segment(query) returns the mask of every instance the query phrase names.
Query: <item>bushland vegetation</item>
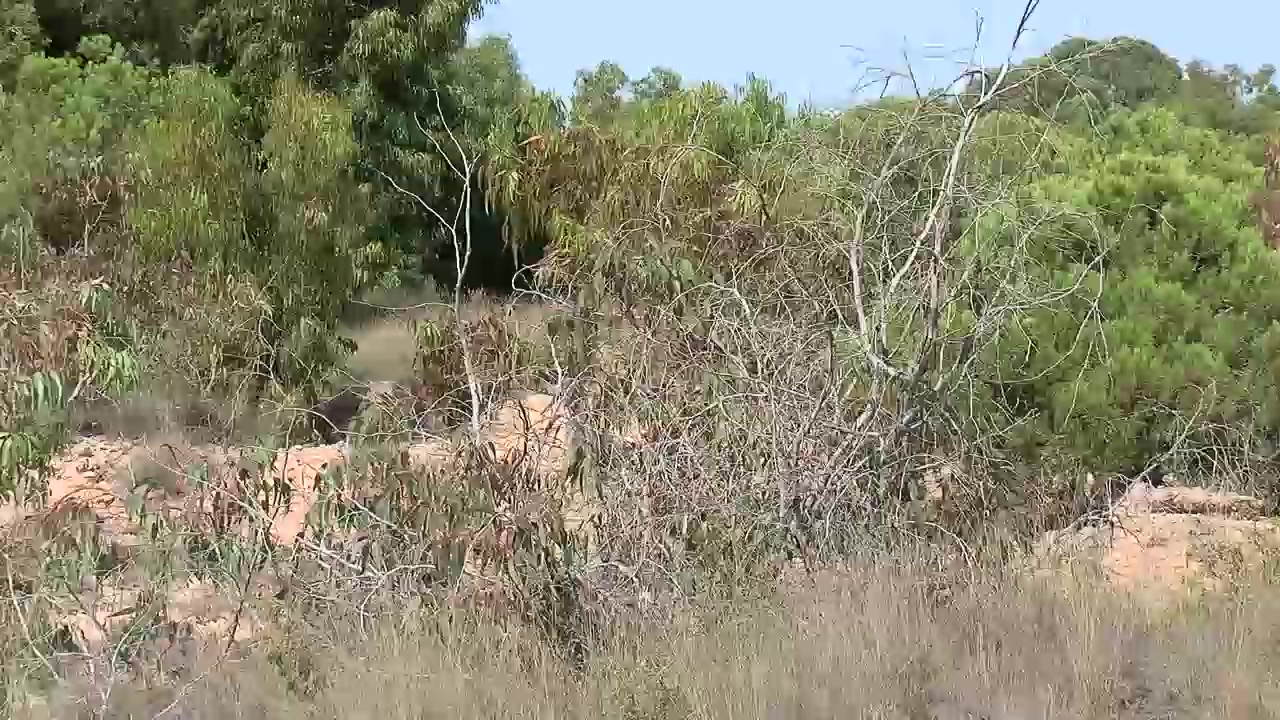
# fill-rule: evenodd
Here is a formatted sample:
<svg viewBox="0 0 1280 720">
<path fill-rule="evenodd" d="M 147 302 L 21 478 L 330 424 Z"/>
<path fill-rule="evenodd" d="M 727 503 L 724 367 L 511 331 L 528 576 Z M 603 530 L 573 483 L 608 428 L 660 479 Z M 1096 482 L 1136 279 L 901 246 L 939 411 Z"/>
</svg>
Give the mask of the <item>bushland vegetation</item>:
<svg viewBox="0 0 1280 720">
<path fill-rule="evenodd" d="M 611 61 L 580 71 L 570 99 L 533 86 L 507 37 L 466 38 L 481 0 L 199 2 L 0 0 L 0 493 L 20 507 L 41 504 L 52 459 L 80 435 L 171 436 L 262 450 L 317 442 L 315 409 L 350 385 L 389 380 L 407 389 L 405 404 L 356 404 L 345 477 L 374 488 L 361 503 L 335 492 L 296 546 L 151 518 L 144 551 L 122 561 L 98 528 L 49 511 L 6 538 L 1 662 L 9 711 L 218 716 L 230 705 L 265 716 L 816 717 L 842 712 L 871 717 L 1263 717 L 1277 708 L 1267 632 L 1241 634 L 1278 596 L 1265 580 L 1247 603 L 1197 604 L 1154 615 L 1088 581 L 1050 587 L 1007 570 L 1032 538 L 1090 514 L 1139 476 L 1227 487 L 1280 501 L 1280 158 L 1280 93 L 1271 64 L 1254 70 L 1175 59 L 1140 38 L 1068 39 L 1039 57 L 968 71 L 947 89 L 873 98 L 833 110 L 794 106 L 757 75 L 732 88 L 687 81 L 667 67 L 634 79 Z M 161 633 L 153 601 L 121 630 L 80 697 L 56 660 L 77 650 L 48 617 L 81 586 L 123 576 L 152 589 L 196 577 L 240 598 L 268 567 L 292 587 L 269 598 L 279 617 L 252 647 L 220 643 L 206 672 L 180 677 L 139 670 L 144 644 Z M 483 420 L 520 392 L 552 394 L 575 428 L 567 477 L 599 507 L 587 534 L 567 530 L 554 493 L 480 443 Z M 395 449 L 425 431 L 460 439 L 468 459 L 446 478 L 415 470 Z M 781 581 L 798 568 L 821 569 L 821 590 Z M 480 543 L 496 568 L 479 578 L 464 558 Z"/>
</svg>

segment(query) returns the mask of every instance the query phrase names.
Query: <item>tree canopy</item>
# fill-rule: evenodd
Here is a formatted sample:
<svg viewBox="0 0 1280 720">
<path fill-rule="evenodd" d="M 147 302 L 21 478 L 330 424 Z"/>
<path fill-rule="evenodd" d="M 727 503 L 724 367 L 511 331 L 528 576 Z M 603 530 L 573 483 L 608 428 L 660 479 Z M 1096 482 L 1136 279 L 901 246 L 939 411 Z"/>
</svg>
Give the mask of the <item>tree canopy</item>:
<svg viewBox="0 0 1280 720">
<path fill-rule="evenodd" d="M 534 285 L 587 307 L 662 308 L 696 336 L 726 286 L 751 296 L 752 315 L 826 330 L 849 388 L 885 383 L 897 398 L 951 392 L 947 404 L 986 407 L 985 419 L 947 432 L 979 434 L 1000 421 L 1013 427 L 1000 450 L 1027 462 L 1091 462 L 1126 472 L 1176 443 L 1195 443 L 1194 464 L 1213 464 L 1228 427 L 1251 443 L 1272 442 L 1280 432 L 1274 345 L 1280 342 L 1280 285 L 1274 252 L 1262 242 L 1255 194 L 1264 187 L 1263 147 L 1280 120 L 1274 65 L 1245 68 L 1177 60 L 1140 38 L 1069 39 L 1013 68 L 1004 87 L 974 111 L 996 74 L 977 72 L 964 92 L 854 104 L 837 113 L 794 112 L 766 80 L 749 74 L 738 88 L 692 82 L 662 65 L 636 79 L 608 59 L 579 72 L 569 99 L 538 89 L 525 75 L 509 37 L 466 38 L 468 26 L 484 9 L 481 0 L 302 0 L 295 3 L 0 0 L 0 163 L 0 237 L 16 284 L 29 283 L 31 257 L 75 258 L 82 278 L 102 277 L 139 318 L 154 320 L 153 350 L 184 327 L 201 338 L 200 373 L 230 386 L 236 373 L 252 368 L 280 393 L 306 386 L 317 368 L 334 368 L 347 348 L 331 332 L 360 292 L 421 277 L 497 289 Z M 915 259 L 932 232 L 938 244 L 933 261 Z M 939 366 L 947 361 L 964 368 L 966 386 Z M 947 300 L 920 304 L 946 286 Z"/>
</svg>

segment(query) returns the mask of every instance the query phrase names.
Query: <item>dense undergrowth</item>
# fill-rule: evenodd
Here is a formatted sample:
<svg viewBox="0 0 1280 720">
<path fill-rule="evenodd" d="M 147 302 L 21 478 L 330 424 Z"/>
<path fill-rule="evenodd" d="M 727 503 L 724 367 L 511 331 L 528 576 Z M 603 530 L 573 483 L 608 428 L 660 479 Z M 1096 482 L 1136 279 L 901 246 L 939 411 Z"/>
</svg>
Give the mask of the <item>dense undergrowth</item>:
<svg viewBox="0 0 1280 720">
<path fill-rule="evenodd" d="M 1093 575 L 1045 581 L 990 568 L 947 577 L 919 553 L 901 552 L 893 565 L 858 561 L 770 596 L 731 602 L 704 600 L 673 613 L 615 614 L 595 629 L 597 651 L 586 665 L 572 664 L 526 627 L 490 623 L 467 611 L 406 612 L 403 605 L 371 619 L 358 607 L 330 604 L 322 611 L 294 608 L 247 657 L 219 663 L 216 656 L 201 658 L 175 682 L 103 692 L 83 683 L 45 704 L 19 708 L 15 717 L 149 718 L 177 713 L 192 718 L 414 717 L 617 718 L 865 717 L 870 718 L 1118 718 L 1125 720 L 1171 717 L 1257 718 L 1270 716 L 1276 702 L 1274 629 L 1266 620 L 1275 611 L 1276 591 L 1270 580 L 1250 587 L 1228 601 L 1189 604 L 1156 611 L 1107 590 Z"/>
<path fill-rule="evenodd" d="M 1270 651 L 1232 636 L 1246 619 L 1220 608 L 1194 633 L 1131 609 L 1106 614 L 1006 582 L 974 583 L 954 606 L 937 608 L 902 577 L 784 613 L 764 586 L 795 562 L 815 567 L 881 550 L 893 565 L 903 543 L 927 540 L 972 563 L 1011 556 L 1026 539 L 1104 504 L 1113 485 L 1158 467 L 1195 483 L 1231 485 L 1278 499 L 1280 273 L 1274 229 L 1280 174 L 1266 139 L 1280 118 L 1274 72 L 1178 63 L 1144 42 L 1073 40 L 1019 65 L 974 73 L 963 91 L 862 102 L 836 112 L 793 109 L 759 77 L 731 90 L 659 69 L 634 82 L 610 62 L 580 74 L 571 104 L 531 86 L 505 38 L 464 39 L 481 2 L 319 3 L 257 13 L 237 0 L 189 4 L 171 11 L 123 0 L 78 13 L 57 3 L 0 0 L 6 45 L 0 56 L 0 493 L 39 505 L 48 461 L 77 433 L 159 434 L 263 449 L 310 441 L 315 402 L 350 381 L 395 380 L 413 388 L 438 434 L 470 439 L 498 401 L 524 391 L 556 393 L 578 432 L 570 478 L 602 507 L 588 541 L 564 530 L 550 492 L 474 447 L 464 472 L 441 480 L 408 468 L 394 450 L 415 424 L 399 406 L 375 407 L 358 419 L 348 480 L 372 488 L 362 502 L 317 512 L 309 544 L 286 548 L 135 507 L 152 531 L 141 559 L 123 560 L 83 517 L 15 525 L 6 552 L 5 646 L 15 691 L 53 681 L 66 644 L 47 614 L 87 583 L 128 578 L 160 595 L 176 578 L 197 577 L 239 594 L 266 568 L 300 588 L 276 609 L 308 617 L 234 667 L 274 666 L 261 689 L 221 678 L 196 692 L 211 714 L 225 693 L 257 692 L 265 714 L 347 714 L 352 691 L 385 667 L 387 714 L 411 712 L 408 697 L 428 691 L 454 714 L 674 716 L 825 715 L 839 708 L 886 717 L 920 717 L 925 708 L 1003 702 L 1061 717 L 1159 716 L 1160 709 L 1245 717 L 1270 703 L 1267 685 L 1223 689 L 1190 665 L 1136 677 L 1205 636 L 1236 653 L 1232 673 Z M 462 561 L 476 543 L 497 560 L 503 620 L 526 619 L 517 635 L 486 640 L 492 613 L 444 636 L 370 619 L 432 616 L 470 580 Z M 689 598 L 755 611 L 695 634 Z M 1039 684 L 1012 672 L 1035 646 L 1056 643 Z M 429 298 L 387 320 L 375 297 Z M 1000 602 L 1029 615 L 1021 626 L 996 628 Z M 117 647 L 157 632 L 140 618 Z M 119 651 L 102 673 L 125 672 L 130 653 Z M 328 547 L 358 529 L 362 547 Z M 633 420 L 644 442 L 616 441 Z"/>
</svg>

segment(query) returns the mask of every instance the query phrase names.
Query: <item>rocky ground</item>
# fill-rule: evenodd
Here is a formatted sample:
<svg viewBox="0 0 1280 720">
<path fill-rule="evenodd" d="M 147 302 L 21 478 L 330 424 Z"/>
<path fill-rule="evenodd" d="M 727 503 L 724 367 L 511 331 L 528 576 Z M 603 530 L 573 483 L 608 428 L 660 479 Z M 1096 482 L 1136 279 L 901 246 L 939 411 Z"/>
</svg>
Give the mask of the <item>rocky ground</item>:
<svg viewBox="0 0 1280 720">
<path fill-rule="evenodd" d="M 47 472 L 47 496 L 35 507 L 8 506 L 1 517 L 7 542 L 40 542 L 42 527 L 79 518 L 89 524 L 114 557 L 126 560 L 146 544 L 150 528 L 143 518 L 159 514 L 196 533 L 219 522 L 237 524 L 244 534 L 265 527 L 274 545 L 285 546 L 318 540 L 308 537 L 308 515 L 316 510 L 321 476 L 350 462 L 351 446 L 347 443 L 283 449 L 267 456 L 245 448 L 195 447 L 176 440 L 132 441 L 84 437 L 66 447 Z M 1084 525 L 1045 534 L 1032 553 L 1042 569 L 1060 561 L 1098 562 L 1114 585 L 1164 598 L 1183 588 L 1229 589 L 1233 576 L 1266 566 L 1280 547 L 1280 521 L 1263 515 L 1263 504 L 1256 498 L 1193 487 L 1158 487 L 1135 483 L 1105 514 Z M 262 621 L 246 608 L 281 591 L 283 578 L 265 573 L 251 579 L 231 594 L 206 581 L 175 578 L 163 603 L 161 623 L 170 631 L 157 641 L 160 655 L 190 655 L 213 644 L 242 641 L 260 630 Z M 572 439 L 550 396 L 530 396 L 503 409 L 484 426 L 483 435 L 499 458 L 536 462 L 540 474 L 549 478 L 566 463 Z M 53 622 L 70 629 L 83 656 L 100 655 L 145 605 L 147 588 L 124 572 L 105 582 L 87 576 L 78 596 L 57 606 Z M 417 468 L 446 473 L 462 456 L 448 440 L 430 440 L 404 446 L 404 456 Z M 577 530 L 588 527 L 597 506 L 587 497 L 566 504 L 567 525 Z"/>
<path fill-rule="evenodd" d="M 334 490 L 323 481 L 352 461 L 354 449 L 350 442 L 284 448 L 273 453 L 247 448 L 190 445 L 178 437 L 135 440 L 83 436 L 65 447 L 45 471 L 46 496 L 29 504 L 8 503 L 0 514 L 0 540 L 46 550 L 56 547 L 55 538 L 71 528 L 105 550 L 117 567 L 126 568 L 149 548 L 148 535 L 159 525 L 189 533 L 233 531 L 248 539 L 264 528 L 273 546 L 287 547 L 303 542 L 314 548 L 333 545 L 335 537 L 320 538 L 308 523 L 324 493 Z M 155 581 L 126 571 L 109 573 L 107 581 L 87 573 L 78 594 L 55 604 L 53 623 L 68 628 L 79 651 L 86 656 L 100 655 L 120 630 L 149 605 L 163 609 L 160 621 L 172 629 L 156 649 L 161 654 L 191 654 L 212 643 L 250 638 L 260 625 L 248 611 L 252 602 L 279 593 L 286 579 L 264 570 L 233 593 L 201 579 L 175 578 L 163 603 L 145 597 Z M 574 438 L 550 396 L 533 394 L 503 405 L 482 427 L 482 442 L 495 462 L 528 467 L 536 477 L 548 479 L 567 463 Z M 443 438 L 427 438 L 401 447 L 401 458 L 411 468 L 442 478 L 456 477 L 465 454 L 457 442 Z M 586 496 L 565 497 L 565 528 L 579 531 L 590 523 L 596 507 Z M 357 495 L 361 489 L 349 486 L 337 492 Z M 353 538 L 337 538 L 338 543 L 359 541 Z"/>
<path fill-rule="evenodd" d="M 1099 562 L 1113 585 L 1160 598 L 1173 590 L 1201 588 L 1226 590 L 1240 573 L 1261 570 L 1280 555 L 1280 520 L 1264 516 L 1263 502 L 1257 498 L 1199 487 L 1155 486 L 1136 482 L 1104 515 L 1085 525 L 1046 534 L 1036 546 L 1036 555 L 1042 559 L 1073 560 L 1079 559 Z"/>
</svg>

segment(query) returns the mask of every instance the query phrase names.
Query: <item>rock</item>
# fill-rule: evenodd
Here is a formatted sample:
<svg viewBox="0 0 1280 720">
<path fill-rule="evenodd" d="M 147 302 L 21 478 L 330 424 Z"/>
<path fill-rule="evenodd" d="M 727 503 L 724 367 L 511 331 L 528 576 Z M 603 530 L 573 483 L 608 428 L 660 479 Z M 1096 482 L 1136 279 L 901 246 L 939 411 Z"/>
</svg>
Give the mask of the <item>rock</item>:
<svg viewBox="0 0 1280 720">
<path fill-rule="evenodd" d="M 493 459 L 502 464 L 526 467 L 544 481 L 553 482 L 569 469 L 570 454 L 575 447 L 570 418 L 554 397 L 543 393 L 526 393 L 508 399 L 501 403 L 492 417 L 481 428 L 481 445 L 493 452 Z"/>
<path fill-rule="evenodd" d="M 1110 582 L 1119 587 L 1165 594 L 1170 590 L 1194 587 L 1217 589 L 1229 586 L 1237 575 L 1261 567 L 1268 558 L 1280 553 L 1280 521 L 1263 516 L 1263 502 L 1257 498 L 1198 487 L 1155 487 L 1137 482 L 1124 493 L 1100 524 L 1047 533 L 1036 543 L 1033 553 L 1038 562 L 1058 563 L 1083 558 L 1100 564 Z"/>
<path fill-rule="evenodd" d="M 1134 483 L 1117 504 L 1117 511 L 1129 513 L 1164 513 L 1206 515 L 1215 515 L 1240 519 L 1258 519 L 1264 515 L 1264 505 L 1260 499 L 1240 494 L 1211 491 L 1202 487 L 1180 487 L 1172 486 L 1156 487 L 1143 483 Z"/>
<path fill-rule="evenodd" d="M 350 462 L 350 446 L 338 443 L 292 447 L 263 455 L 250 448 L 196 445 L 171 437 L 144 442 L 82 438 L 65 447 L 49 465 L 45 509 L 8 506 L 0 517 L 6 539 L 26 543 L 24 532 L 34 538 L 42 528 L 59 534 L 70 526 L 83 527 L 114 556 L 119 567 L 127 567 L 154 542 L 147 526 L 135 514 L 140 510 L 165 514 L 165 522 L 181 533 L 238 532 L 247 536 L 263 528 L 277 546 L 297 545 L 307 527 L 307 517 L 323 495 L 319 475 Z M 481 441 L 496 463 L 523 470 L 538 483 L 527 499 L 555 508 L 568 531 L 590 543 L 602 505 L 594 493 L 565 484 L 583 432 L 556 396 L 527 392 L 501 402 L 481 428 Z M 257 626 L 247 618 L 232 621 L 234 613 L 210 585 L 194 582 L 167 588 L 166 617 L 173 632 L 157 652 L 187 657 L 190 642 L 226 637 L 234 623 L 237 641 L 252 634 Z M 106 649 L 114 632 L 136 612 L 141 592 L 113 575 L 93 578 L 79 590 L 86 602 L 72 602 L 55 612 L 57 624 L 67 629 L 86 653 Z M 442 438 L 432 438 L 401 447 L 409 462 L 443 483 L 460 480 L 465 443 Z M 511 517 L 495 528 L 489 545 L 500 550 L 510 541 Z M 638 446 L 651 437 L 632 422 L 621 441 Z M 467 567 L 482 567 L 480 553 L 468 553 Z M 370 396 L 393 388 L 372 386 Z M 508 515 L 518 515 L 529 508 L 510 508 Z"/>
</svg>

